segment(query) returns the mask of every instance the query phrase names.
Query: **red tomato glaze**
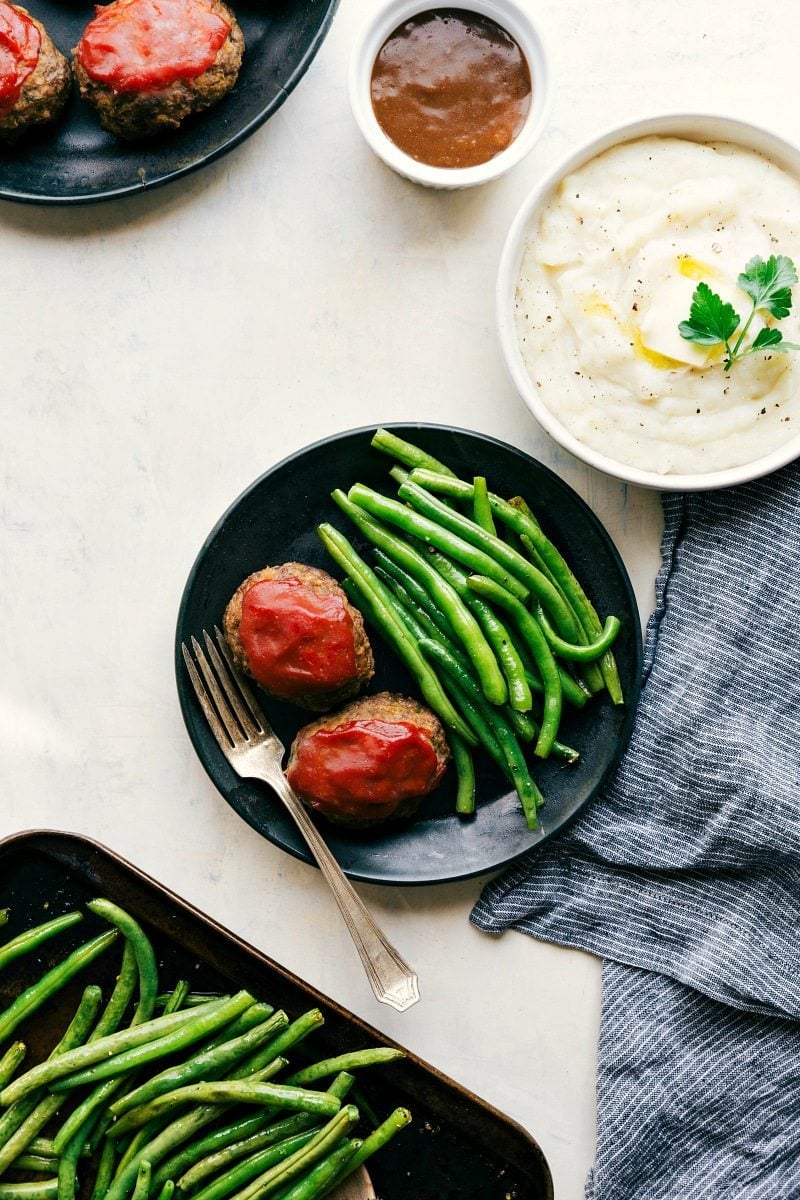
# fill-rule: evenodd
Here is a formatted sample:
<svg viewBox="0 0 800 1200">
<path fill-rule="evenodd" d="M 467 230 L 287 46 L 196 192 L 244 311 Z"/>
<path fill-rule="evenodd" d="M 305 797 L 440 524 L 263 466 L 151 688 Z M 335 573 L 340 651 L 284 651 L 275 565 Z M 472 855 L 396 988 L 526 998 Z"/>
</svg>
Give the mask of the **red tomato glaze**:
<svg viewBox="0 0 800 1200">
<path fill-rule="evenodd" d="M 436 785 L 443 769 L 430 739 L 425 731 L 410 723 L 372 719 L 348 721 L 337 727 L 320 729 L 300 740 L 288 773 L 289 782 L 314 808 L 323 813 L 372 820 L 386 819 L 391 816 L 402 801 L 425 794 Z"/>
<path fill-rule="evenodd" d="M 0 0 L 0 117 L 5 116 L 13 107 L 19 98 L 22 87 L 37 65 L 41 43 L 41 36 L 38 28 L 30 18 L 2 0 Z"/>
<path fill-rule="evenodd" d="M 211 66 L 230 31 L 228 23 L 213 10 L 209 0 L 116 0 L 111 5 L 95 7 L 96 15 L 86 28 L 76 51 L 76 57 L 91 78 L 121 92 L 161 89 L 179 80 L 193 78 L 201 74 Z"/>
<path fill-rule="evenodd" d="M 353 621 L 342 597 L 337 594 L 320 594 L 296 579 L 263 580 L 249 588 L 243 598 L 239 634 L 253 677 L 274 694 L 289 699 L 306 694 L 333 691 L 357 676 Z"/>
</svg>

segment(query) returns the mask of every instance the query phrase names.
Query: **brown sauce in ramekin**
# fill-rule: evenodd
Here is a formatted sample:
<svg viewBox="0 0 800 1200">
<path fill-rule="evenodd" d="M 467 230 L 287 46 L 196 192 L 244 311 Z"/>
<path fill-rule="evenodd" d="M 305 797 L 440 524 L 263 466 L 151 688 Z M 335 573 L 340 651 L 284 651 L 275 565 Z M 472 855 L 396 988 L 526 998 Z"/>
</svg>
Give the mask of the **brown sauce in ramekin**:
<svg viewBox="0 0 800 1200">
<path fill-rule="evenodd" d="M 400 24 L 387 39 L 376 57 L 371 80 L 372 105 L 379 124 L 390 140 L 415 160 L 435 167 L 462 168 L 485 163 L 508 147 L 520 132 L 531 105 L 532 91 L 530 68 L 518 43 L 496 21 L 459 8 L 422 11 Z"/>
</svg>

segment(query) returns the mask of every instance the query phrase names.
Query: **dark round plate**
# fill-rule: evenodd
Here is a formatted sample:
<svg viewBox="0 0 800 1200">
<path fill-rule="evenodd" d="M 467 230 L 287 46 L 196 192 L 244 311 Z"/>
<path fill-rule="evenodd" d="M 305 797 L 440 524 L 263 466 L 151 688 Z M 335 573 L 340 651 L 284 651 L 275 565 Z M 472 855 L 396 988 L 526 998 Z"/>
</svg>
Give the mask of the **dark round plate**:
<svg viewBox="0 0 800 1200">
<path fill-rule="evenodd" d="M 254 0 L 232 0 L 231 5 L 243 30 L 247 45 L 240 75 L 231 93 L 212 109 L 186 120 L 178 131 L 150 141 L 129 144 L 103 132 L 93 108 L 79 99 L 75 85 L 62 119 L 14 147 L 1 148 L 0 197 L 23 202 L 66 204 L 105 200 L 154 187 L 201 167 L 239 144 L 272 115 L 303 76 L 328 31 L 338 0 L 279 0 L 265 5 Z M 42 21 L 56 45 L 69 58 L 95 8 L 88 0 L 22 0 L 33 16 Z"/>
<path fill-rule="evenodd" d="M 506 496 L 526 496 L 548 534 L 560 546 L 601 614 L 616 613 L 623 625 L 615 648 L 627 704 L 619 709 L 600 696 L 563 722 L 563 740 L 580 750 L 581 760 L 574 767 L 548 762 L 536 766 L 536 777 L 546 798 L 540 832 L 528 831 L 515 794 L 482 753 L 476 756 L 478 808 L 475 818 L 466 821 L 453 814 L 453 770 L 413 821 L 368 832 L 349 831 L 320 822 L 328 842 L 343 869 L 353 879 L 386 884 L 427 884 L 466 878 L 507 864 L 557 831 L 593 797 L 616 764 L 630 737 L 641 676 L 641 636 L 637 605 L 626 570 L 605 529 L 578 495 L 544 465 L 506 444 L 475 433 L 429 425 L 391 425 L 394 430 L 428 450 L 462 476 L 486 474 L 491 489 Z M 370 447 L 374 427 L 339 434 L 296 453 L 256 480 L 221 518 L 202 548 L 187 580 L 178 615 L 175 655 L 178 694 L 187 730 L 206 771 L 227 802 L 256 830 L 288 852 L 310 863 L 306 846 L 268 786 L 238 777 L 220 752 L 192 690 L 180 650 L 181 643 L 220 622 L 227 602 L 241 581 L 254 570 L 284 561 L 301 561 L 340 574 L 320 544 L 314 528 L 323 521 L 333 522 L 362 550 L 364 542 L 330 499 L 330 491 L 359 481 L 390 492 L 394 486 L 387 474 L 390 460 Z M 370 691 L 389 690 L 417 694 L 414 683 L 389 650 L 372 634 L 378 667 Z M 287 748 L 299 728 L 313 716 L 265 696 L 264 710 Z"/>
</svg>

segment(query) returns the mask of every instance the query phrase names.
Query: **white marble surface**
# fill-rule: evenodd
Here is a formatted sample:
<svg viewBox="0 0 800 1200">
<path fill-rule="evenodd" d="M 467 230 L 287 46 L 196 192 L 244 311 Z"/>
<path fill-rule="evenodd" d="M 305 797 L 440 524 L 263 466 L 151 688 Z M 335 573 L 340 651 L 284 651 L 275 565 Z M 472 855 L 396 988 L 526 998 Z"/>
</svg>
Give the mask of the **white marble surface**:
<svg viewBox="0 0 800 1200">
<path fill-rule="evenodd" d="M 658 554 L 658 499 L 592 473 L 561 453 L 532 423 L 505 377 L 493 332 L 493 280 L 503 236 L 520 201 L 545 169 L 600 126 L 663 110 L 706 110 L 752 118 L 791 138 L 798 110 L 800 9 L 790 0 L 760 9 L 745 0 L 537 0 L 536 12 L 552 53 L 556 90 L 550 126 L 538 148 L 514 173 L 482 190 L 455 194 L 427 193 L 389 173 L 364 146 L 349 114 L 345 77 L 349 47 L 370 0 L 343 0 L 328 38 L 306 79 L 273 120 L 232 155 L 178 184 L 126 201 L 67 211 L 0 205 L 0 284 L 3 436 L 0 445 L 1 649 L 0 710 L 0 835 L 38 826 L 78 831 L 103 841 L 226 925 L 516 1118 L 539 1139 L 552 1167 L 558 1200 L 577 1200 L 593 1153 L 595 1052 L 601 988 L 597 961 L 513 933 L 491 940 L 467 924 L 481 881 L 418 890 L 359 889 L 389 933 L 420 971 L 424 1000 L 403 1017 L 372 1002 L 348 938 L 317 874 L 259 839 L 219 798 L 196 761 L 181 723 L 172 674 L 172 636 L 182 583 L 209 527 L 244 486 L 282 456 L 325 434 L 371 422 L 423 418 L 493 433 L 539 456 L 581 492 L 607 525 L 633 575 L 644 616 L 649 608 Z"/>
</svg>

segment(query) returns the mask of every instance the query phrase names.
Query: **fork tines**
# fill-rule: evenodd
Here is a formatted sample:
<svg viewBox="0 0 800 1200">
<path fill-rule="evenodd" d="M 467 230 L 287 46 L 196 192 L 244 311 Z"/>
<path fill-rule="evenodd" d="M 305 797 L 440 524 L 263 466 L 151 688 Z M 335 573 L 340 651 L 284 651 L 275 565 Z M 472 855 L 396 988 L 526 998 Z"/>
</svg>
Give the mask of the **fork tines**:
<svg viewBox="0 0 800 1200">
<path fill-rule="evenodd" d="M 191 643 L 194 659 L 186 643 L 182 643 L 182 652 L 194 690 L 214 735 L 223 751 L 238 748 L 251 741 L 263 738 L 269 726 L 251 690 L 233 663 L 221 631 L 215 626 L 216 645 L 207 630 L 202 631 L 205 651 L 196 637 L 192 636 Z"/>
</svg>

